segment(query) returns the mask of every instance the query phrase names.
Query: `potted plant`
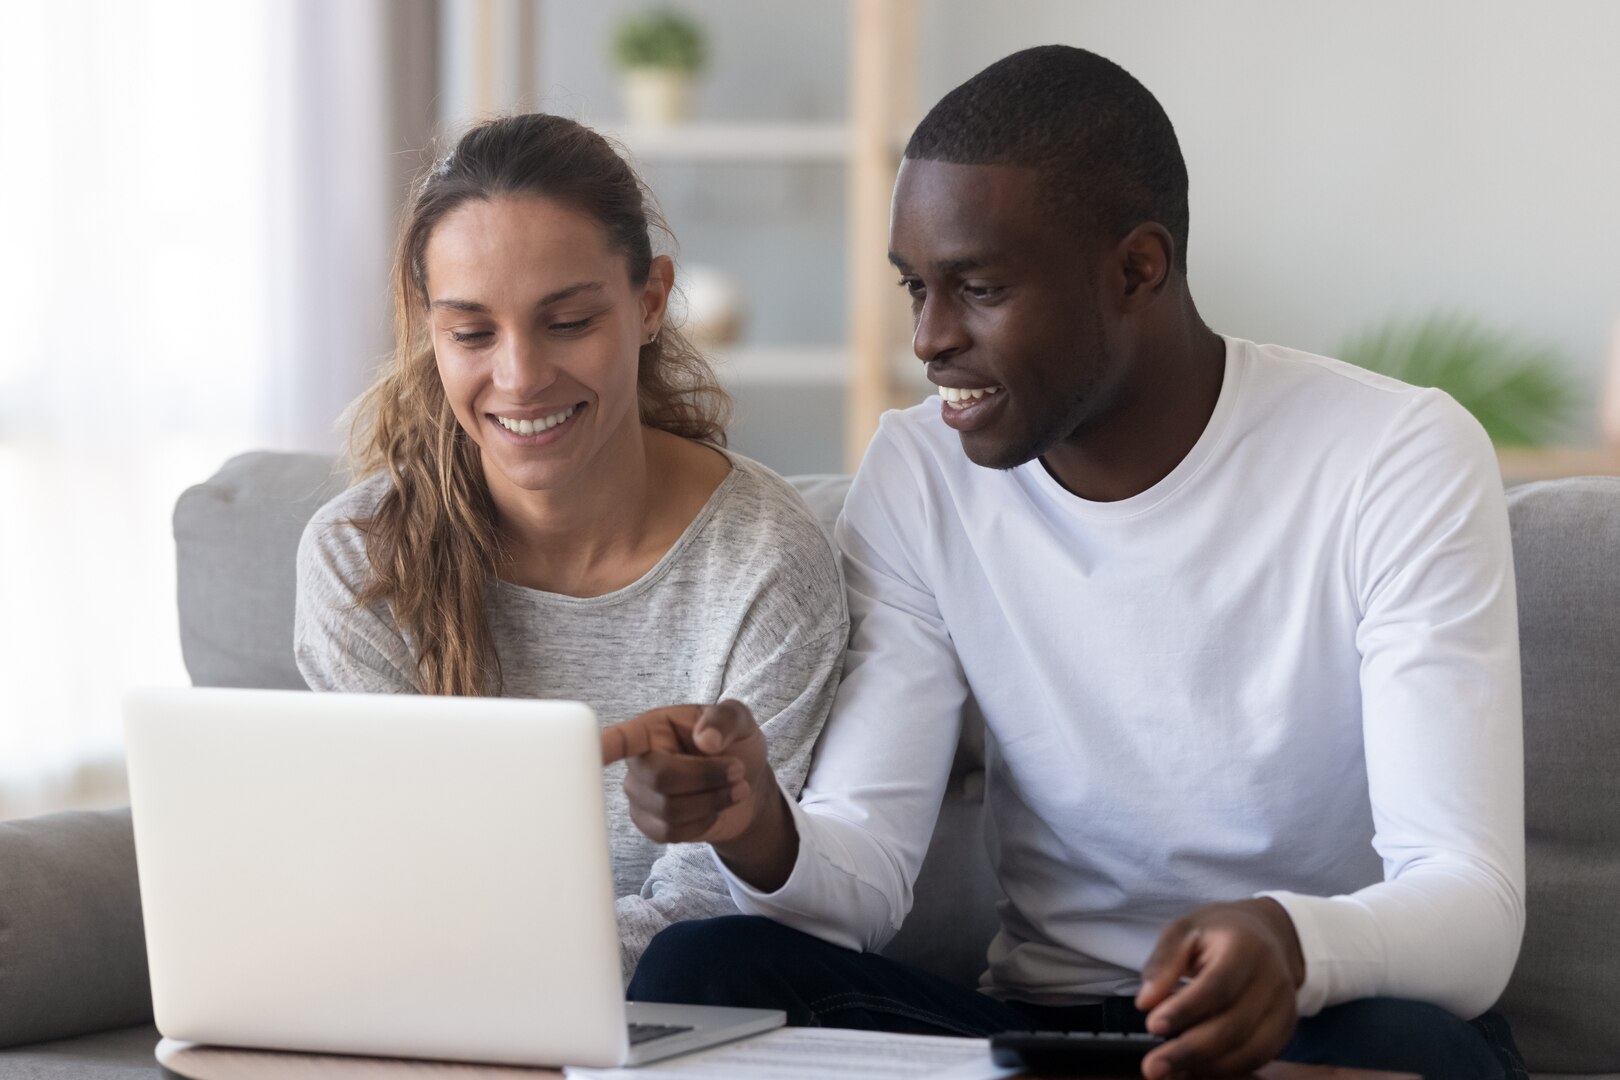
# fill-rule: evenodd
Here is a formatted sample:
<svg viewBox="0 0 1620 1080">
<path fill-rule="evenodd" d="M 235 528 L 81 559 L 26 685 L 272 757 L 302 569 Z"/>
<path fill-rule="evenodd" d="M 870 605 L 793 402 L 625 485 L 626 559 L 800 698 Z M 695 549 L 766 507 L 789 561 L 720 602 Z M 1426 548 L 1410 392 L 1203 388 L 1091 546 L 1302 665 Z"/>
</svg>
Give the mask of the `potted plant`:
<svg viewBox="0 0 1620 1080">
<path fill-rule="evenodd" d="M 672 9 L 660 8 L 627 18 L 619 26 L 613 42 L 615 59 L 624 73 L 626 109 L 631 125 L 668 126 L 682 122 L 689 114 L 692 81 L 706 63 L 706 39 L 703 29 L 695 20 Z"/>
<path fill-rule="evenodd" d="M 1457 313 L 1437 312 L 1414 318 L 1395 318 L 1356 334 L 1337 353 L 1340 359 L 1415 385 L 1443 389 L 1476 417 L 1497 446 L 1539 447 L 1561 434 L 1582 400 L 1581 386 L 1556 348 L 1540 342 L 1528 340 Z"/>
</svg>

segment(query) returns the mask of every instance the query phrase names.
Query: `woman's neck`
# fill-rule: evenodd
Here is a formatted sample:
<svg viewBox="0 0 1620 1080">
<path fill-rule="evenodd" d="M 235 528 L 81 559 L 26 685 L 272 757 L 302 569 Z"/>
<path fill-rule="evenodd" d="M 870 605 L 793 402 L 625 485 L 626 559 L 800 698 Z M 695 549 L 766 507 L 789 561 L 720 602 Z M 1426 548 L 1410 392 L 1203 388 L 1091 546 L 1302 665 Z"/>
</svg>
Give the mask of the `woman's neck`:
<svg viewBox="0 0 1620 1080">
<path fill-rule="evenodd" d="M 638 423 L 610 443 L 602 457 L 564 488 L 528 492 L 493 479 L 490 485 L 497 527 L 507 547 L 507 556 L 500 577 L 524 587 L 578 597 L 601 595 L 625 587 L 640 578 L 657 563 L 680 536 L 729 469 L 729 462 L 710 449 Z M 720 461 L 718 474 L 711 459 L 701 463 L 691 453 Z"/>
</svg>

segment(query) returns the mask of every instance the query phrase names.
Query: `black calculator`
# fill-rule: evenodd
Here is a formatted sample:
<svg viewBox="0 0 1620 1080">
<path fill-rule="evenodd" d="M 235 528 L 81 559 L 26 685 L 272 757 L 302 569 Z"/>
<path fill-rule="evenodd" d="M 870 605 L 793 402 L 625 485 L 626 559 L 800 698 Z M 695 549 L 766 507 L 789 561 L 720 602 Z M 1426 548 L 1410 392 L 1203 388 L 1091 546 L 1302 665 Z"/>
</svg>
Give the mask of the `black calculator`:
<svg viewBox="0 0 1620 1080">
<path fill-rule="evenodd" d="M 1011 1031 L 992 1036 L 989 1044 L 995 1065 L 1019 1068 L 1046 1075 L 1098 1074 L 1128 1076 L 1139 1076 L 1141 1062 L 1148 1053 L 1166 1041 L 1163 1037 L 1145 1033 Z"/>
</svg>

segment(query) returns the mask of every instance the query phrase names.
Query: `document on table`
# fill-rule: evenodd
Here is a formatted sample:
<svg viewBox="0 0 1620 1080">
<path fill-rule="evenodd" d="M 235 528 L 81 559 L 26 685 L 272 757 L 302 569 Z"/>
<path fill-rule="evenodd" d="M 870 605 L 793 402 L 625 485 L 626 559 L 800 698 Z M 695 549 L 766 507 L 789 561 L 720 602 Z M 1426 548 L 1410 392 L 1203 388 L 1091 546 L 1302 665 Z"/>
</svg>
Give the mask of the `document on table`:
<svg viewBox="0 0 1620 1080">
<path fill-rule="evenodd" d="M 833 1075 L 843 1080 L 906 1080 L 917 1076 L 936 1080 L 988 1080 L 1015 1075 L 1018 1070 L 999 1067 L 991 1062 L 987 1040 L 883 1033 L 839 1029 L 785 1027 L 758 1036 L 634 1068 L 566 1068 L 566 1076 L 578 1080 L 786 1080 L 822 1080 Z"/>
</svg>

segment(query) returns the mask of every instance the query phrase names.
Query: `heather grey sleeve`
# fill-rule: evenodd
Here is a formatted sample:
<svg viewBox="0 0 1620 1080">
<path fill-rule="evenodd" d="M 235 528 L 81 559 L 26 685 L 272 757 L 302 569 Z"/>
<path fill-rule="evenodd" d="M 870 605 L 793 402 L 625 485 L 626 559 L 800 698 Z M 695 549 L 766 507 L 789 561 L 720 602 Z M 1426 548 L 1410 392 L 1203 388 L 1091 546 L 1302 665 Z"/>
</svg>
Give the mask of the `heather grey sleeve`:
<svg viewBox="0 0 1620 1080">
<path fill-rule="evenodd" d="M 304 530 L 298 551 L 294 633 L 294 649 L 297 666 L 311 690 L 365 693 L 416 693 L 418 688 L 413 676 L 416 664 L 408 644 L 385 610 L 355 604 L 368 572 L 363 535 L 348 521 L 355 496 L 347 492 L 319 512 Z"/>
<path fill-rule="evenodd" d="M 816 739 L 825 721 L 837 689 L 848 632 L 846 617 L 835 628 L 807 641 L 789 643 L 749 668 L 729 674 L 720 698 L 734 698 L 749 705 L 766 736 L 769 760 L 788 798 L 796 801 L 804 784 Z M 623 974 L 627 983 L 642 953 L 655 935 L 674 922 L 738 913 L 707 844 L 671 844 L 653 865 L 640 894 L 619 897 L 617 904 Z"/>
</svg>

